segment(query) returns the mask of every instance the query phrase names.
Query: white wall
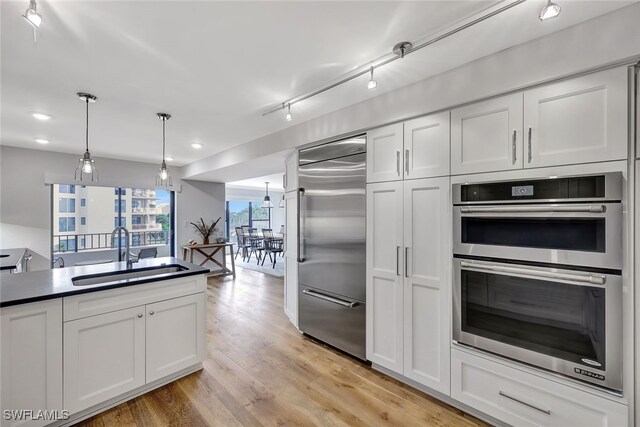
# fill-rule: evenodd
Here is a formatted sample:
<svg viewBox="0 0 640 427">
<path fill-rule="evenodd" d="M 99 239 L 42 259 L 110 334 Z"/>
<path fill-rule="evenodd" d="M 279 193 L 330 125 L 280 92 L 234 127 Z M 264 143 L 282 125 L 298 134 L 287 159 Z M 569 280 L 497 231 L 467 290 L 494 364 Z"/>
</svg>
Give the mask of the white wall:
<svg viewBox="0 0 640 427">
<path fill-rule="evenodd" d="M 242 188 L 227 186 L 225 194 L 228 201 L 262 201 L 265 195 L 265 190 L 261 189 Z M 285 209 L 278 207 L 284 193 L 283 191 L 272 191 L 270 188 L 269 194 L 274 205 L 271 215 L 272 215 L 271 228 L 277 233 L 280 229 L 281 225 L 285 225 Z"/>
<path fill-rule="evenodd" d="M 51 192 L 47 182 L 64 183 L 74 183 L 74 172 L 79 156 L 5 146 L 0 146 L 0 248 L 27 247 L 35 254 L 31 269 L 48 268 L 51 254 Z M 225 184 L 218 183 L 180 180 L 174 177 L 174 189 L 179 190 L 176 194 L 176 241 L 178 246 L 197 236 L 192 231 L 191 227 L 184 227 L 184 221 L 193 221 L 202 217 L 206 219 L 224 217 Z M 100 181 L 89 185 L 155 188 L 155 179 L 157 172 L 157 165 L 119 160 L 98 158 L 96 162 L 100 175 Z M 174 166 L 173 170 L 176 177 L 180 175 L 180 169 Z M 179 249 L 176 255 L 181 256 Z"/>
</svg>

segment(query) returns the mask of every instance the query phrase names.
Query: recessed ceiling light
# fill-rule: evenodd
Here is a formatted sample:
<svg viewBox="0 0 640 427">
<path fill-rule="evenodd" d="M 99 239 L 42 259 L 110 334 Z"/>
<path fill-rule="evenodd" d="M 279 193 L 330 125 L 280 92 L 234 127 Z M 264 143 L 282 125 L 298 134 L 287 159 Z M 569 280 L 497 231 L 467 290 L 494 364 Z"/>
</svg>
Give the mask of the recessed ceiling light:
<svg viewBox="0 0 640 427">
<path fill-rule="evenodd" d="M 198 143 L 193 143 L 191 144 L 192 148 L 196 149 L 200 149 L 204 146 L 202 144 Z"/>
<path fill-rule="evenodd" d="M 43 113 L 35 112 L 31 115 L 35 118 L 42 121 L 46 121 L 51 119 L 53 117 L 51 116 Z"/>
<path fill-rule="evenodd" d="M 35 141 L 40 144 L 48 144 L 50 141 L 46 139 L 38 138 L 36 138 Z"/>
<path fill-rule="evenodd" d="M 172 161 L 175 159 L 172 157 L 168 156 L 164 159 L 167 161 Z"/>
</svg>

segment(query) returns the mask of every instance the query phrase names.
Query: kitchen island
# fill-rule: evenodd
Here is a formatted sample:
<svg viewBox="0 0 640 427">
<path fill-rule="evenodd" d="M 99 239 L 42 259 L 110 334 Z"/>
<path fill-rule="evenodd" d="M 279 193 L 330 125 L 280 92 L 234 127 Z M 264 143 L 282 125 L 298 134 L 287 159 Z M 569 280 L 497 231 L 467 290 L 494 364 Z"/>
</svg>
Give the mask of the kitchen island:
<svg viewBox="0 0 640 427">
<path fill-rule="evenodd" d="M 125 262 L 41 271 L 3 276 L 0 286 L 1 368 L 2 426 L 16 425 L 27 419 L 31 420 L 26 425 L 67 425 L 88 417 L 202 368 L 206 350 L 206 274 L 209 270 L 172 257 L 141 260 L 128 270 Z M 32 410 L 7 417 L 6 410 Z"/>
</svg>

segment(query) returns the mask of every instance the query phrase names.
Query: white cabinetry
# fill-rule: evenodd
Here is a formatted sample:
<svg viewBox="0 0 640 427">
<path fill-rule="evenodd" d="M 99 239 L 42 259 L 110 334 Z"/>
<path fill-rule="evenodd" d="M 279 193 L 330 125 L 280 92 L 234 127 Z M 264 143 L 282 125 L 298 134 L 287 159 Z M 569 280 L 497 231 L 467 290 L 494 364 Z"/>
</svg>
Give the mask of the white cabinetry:
<svg viewBox="0 0 640 427">
<path fill-rule="evenodd" d="M 284 180 L 283 186 L 286 192 L 295 191 L 298 187 L 298 151 L 295 151 L 285 158 L 285 173 L 283 178 Z"/>
<path fill-rule="evenodd" d="M 145 323 L 144 306 L 140 306 L 72 321 L 64 323 L 64 405 L 72 414 L 132 390 L 145 384 Z"/>
<path fill-rule="evenodd" d="M 7 307 L 0 309 L 0 358 L 1 362 L 0 381 L 1 405 L 4 416 L 4 410 L 33 410 L 34 414 L 40 410 L 63 410 L 62 389 L 62 300 L 52 300 Z M 49 422 L 41 420 L 8 420 L 2 415 L 1 426 L 40 426 Z"/>
<path fill-rule="evenodd" d="M 625 405 L 552 381 L 528 373 L 454 348 L 452 352 L 451 389 L 451 396 L 461 402 L 509 424 L 517 426 L 563 426 L 606 427 L 628 425 L 628 409 Z"/>
<path fill-rule="evenodd" d="M 449 350 L 450 346 L 449 317 L 450 294 L 449 273 L 450 234 L 449 177 L 371 184 L 367 188 L 367 358 L 376 364 L 401 374 L 437 391 L 449 395 Z"/>
<path fill-rule="evenodd" d="M 293 324 L 297 327 L 297 319 L 298 311 L 297 307 L 298 291 L 298 263 L 297 259 L 298 239 L 298 191 L 285 193 L 285 214 L 286 225 L 284 247 L 285 266 L 284 287 L 284 307 L 285 313 Z"/>
<path fill-rule="evenodd" d="M 404 170 L 406 179 L 411 179 L 444 176 L 448 176 L 450 172 L 450 112 L 447 111 L 411 120 L 404 123 Z"/>
<path fill-rule="evenodd" d="M 452 110 L 451 115 L 451 174 L 461 174 L 516 169 L 522 168 L 522 125 L 523 97 L 522 93 L 518 93 L 472 104 Z"/>
<path fill-rule="evenodd" d="M 371 131 L 367 132 L 367 182 L 380 182 L 398 180 L 402 180 L 404 171 L 402 159 L 403 147 L 403 124 L 400 123 L 375 129 Z"/>
<path fill-rule="evenodd" d="M 626 159 L 627 155 L 627 105 L 628 101 L 627 78 L 627 68 L 621 67 L 591 74 L 532 89 L 524 93 L 524 103 L 525 131 L 527 140 L 525 167 L 539 167 Z"/>
</svg>

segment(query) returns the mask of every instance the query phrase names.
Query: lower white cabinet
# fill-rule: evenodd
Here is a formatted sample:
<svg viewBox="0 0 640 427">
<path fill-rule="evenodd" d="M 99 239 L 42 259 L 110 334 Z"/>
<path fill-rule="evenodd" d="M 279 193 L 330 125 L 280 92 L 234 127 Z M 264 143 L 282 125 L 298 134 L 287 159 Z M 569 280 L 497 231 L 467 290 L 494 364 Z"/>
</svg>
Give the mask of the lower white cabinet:
<svg viewBox="0 0 640 427">
<path fill-rule="evenodd" d="M 204 359 L 206 351 L 204 337 L 206 333 L 205 300 L 202 294 L 197 294 L 146 305 L 146 382 L 149 383 L 198 363 Z"/>
<path fill-rule="evenodd" d="M 514 368 L 456 349 L 452 349 L 451 390 L 451 397 L 461 402 L 500 420 L 515 426 L 547 426 L 616 427 L 628 425 L 628 408 L 624 405 Z"/>
<path fill-rule="evenodd" d="M 63 388 L 62 375 L 62 303 L 60 299 L 51 300 L 0 308 L 0 358 L 1 362 L 0 387 L 2 416 L 0 422 L 2 426 L 41 426 L 50 422 L 42 420 L 6 420 L 4 410 L 32 410 L 36 412 L 40 410 L 61 411 L 63 407 L 62 392 Z"/>
<path fill-rule="evenodd" d="M 285 220 L 286 224 L 284 242 L 285 273 L 284 280 L 284 311 L 293 325 L 297 327 L 298 309 L 298 260 L 297 256 L 298 240 L 298 192 L 296 188 L 296 191 L 285 193 Z"/>
<path fill-rule="evenodd" d="M 449 375 L 450 345 L 450 226 L 449 177 L 369 184 L 367 188 L 367 358 L 376 364 L 405 376 L 423 385 L 448 395 L 450 391 Z"/>
<path fill-rule="evenodd" d="M 71 321 L 64 324 L 64 405 L 72 414 L 132 390 L 145 384 L 145 306 L 141 306 Z"/>
</svg>

